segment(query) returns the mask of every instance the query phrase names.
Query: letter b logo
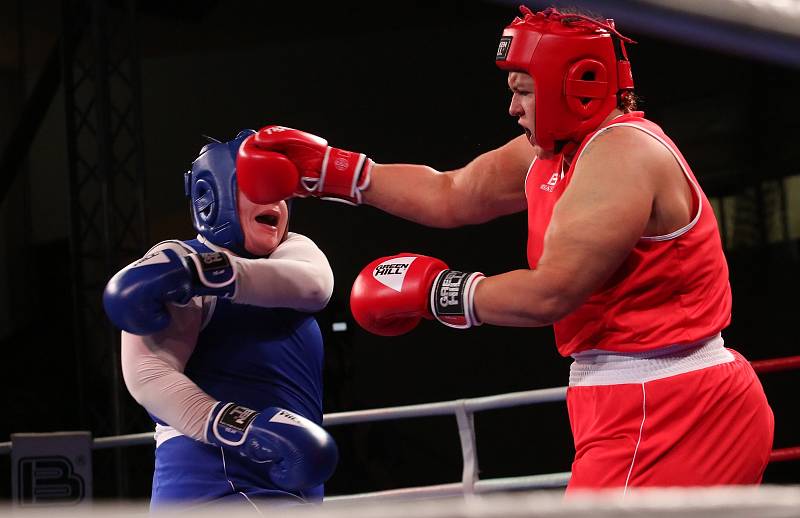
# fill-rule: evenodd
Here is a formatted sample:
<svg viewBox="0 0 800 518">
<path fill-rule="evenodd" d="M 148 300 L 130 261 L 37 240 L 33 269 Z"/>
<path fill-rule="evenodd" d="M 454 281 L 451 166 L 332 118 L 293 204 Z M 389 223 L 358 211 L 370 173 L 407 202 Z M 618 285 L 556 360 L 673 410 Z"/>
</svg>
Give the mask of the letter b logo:
<svg viewBox="0 0 800 518">
<path fill-rule="evenodd" d="M 18 460 L 18 503 L 22 506 L 32 506 L 52 504 L 76 504 L 83 500 L 85 493 L 85 483 L 82 477 L 74 472 L 73 466 L 68 458 L 61 456 L 51 456 L 47 457 L 26 457 Z"/>
</svg>

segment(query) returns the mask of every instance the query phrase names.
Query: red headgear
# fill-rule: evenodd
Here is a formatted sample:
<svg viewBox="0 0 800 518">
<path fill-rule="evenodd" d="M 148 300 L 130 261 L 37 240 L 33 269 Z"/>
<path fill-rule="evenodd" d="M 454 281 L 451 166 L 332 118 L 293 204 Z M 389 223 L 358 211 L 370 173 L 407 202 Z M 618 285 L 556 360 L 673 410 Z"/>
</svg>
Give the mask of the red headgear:
<svg viewBox="0 0 800 518">
<path fill-rule="evenodd" d="M 496 63 L 502 70 L 526 72 L 534 78 L 535 110 L 535 138 L 538 145 L 549 151 L 554 151 L 558 142 L 579 142 L 600 124 L 618 104 L 618 95 L 633 88 L 633 81 L 624 43 L 636 43 L 615 31 L 613 19 L 603 23 L 578 14 L 563 14 L 552 8 L 535 14 L 525 6 L 520 6 L 523 18 L 516 17 L 504 31 L 497 50 Z"/>
</svg>

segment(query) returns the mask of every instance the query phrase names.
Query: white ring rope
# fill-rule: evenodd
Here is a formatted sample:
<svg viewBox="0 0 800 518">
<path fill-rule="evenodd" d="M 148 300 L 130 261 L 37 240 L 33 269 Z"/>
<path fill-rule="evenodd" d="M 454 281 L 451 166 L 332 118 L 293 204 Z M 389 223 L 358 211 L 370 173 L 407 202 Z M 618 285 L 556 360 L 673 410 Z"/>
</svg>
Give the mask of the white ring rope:
<svg viewBox="0 0 800 518">
<path fill-rule="evenodd" d="M 458 408 L 463 406 L 466 411 L 473 412 L 551 402 L 565 401 L 567 387 L 556 387 L 473 398 L 432 403 L 372 409 L 326 414 L 323 420 L 323 426 L 330 426 L 397 419 L 445 415 L 455 415 Z M 153 442 L 153 432 L 140 433 L 94 438 L 91 449 L 98 449 L 147 444 Z M 0 442 L 0 455 L 10 455 L 12 442 Z"/>
<path fill-rule="evenodd" d="M 330 426 L 363 422 L 431 416 L 448 415 L 455 415 L 458 408 L 463 407 L 467 411 L 472 413 L 485 410 L 490 410 L 541 403 L 561 401 L 565 400 L 567 387 L 551 388 L 509 393 L 489 396 L 432 403 L 372 409 L 329 414 L 325 415 L 323 425 Z"/>
</svg>

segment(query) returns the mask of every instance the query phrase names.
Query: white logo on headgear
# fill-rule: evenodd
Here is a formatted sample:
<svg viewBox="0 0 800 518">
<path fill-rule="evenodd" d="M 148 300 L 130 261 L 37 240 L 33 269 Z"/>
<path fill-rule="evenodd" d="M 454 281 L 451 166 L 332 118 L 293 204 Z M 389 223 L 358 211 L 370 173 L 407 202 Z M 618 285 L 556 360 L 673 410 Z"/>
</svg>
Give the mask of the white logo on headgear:
<svg viewBox="0 0 800 518">
<path fill-rule="evenodd" d="M 382 284 L 398 292 L 401 291 L 402 285 L 410 264 L 417 258 L 415 257 L 402 257 L 387 260 L 376 266 L 373 271 L 373 277 Z"/>
</svg>

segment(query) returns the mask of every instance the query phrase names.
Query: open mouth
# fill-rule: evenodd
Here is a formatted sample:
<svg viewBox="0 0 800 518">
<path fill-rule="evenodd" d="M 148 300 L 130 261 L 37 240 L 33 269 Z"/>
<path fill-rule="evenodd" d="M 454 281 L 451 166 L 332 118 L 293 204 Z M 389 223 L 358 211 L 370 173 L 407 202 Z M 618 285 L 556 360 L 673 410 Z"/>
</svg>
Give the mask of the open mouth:
<svg viewBox="0 0 800 518">
<path fill-rule="evenodd" d="M 255 220 L 259 223 L 265 225 L 273 227 L 277 227 L 279 219 L 278 215 L 270 214 L 263 214 L 256 216 Z"/>
</svg>

